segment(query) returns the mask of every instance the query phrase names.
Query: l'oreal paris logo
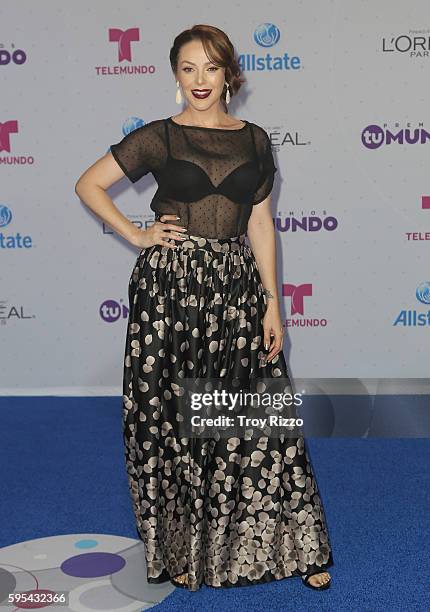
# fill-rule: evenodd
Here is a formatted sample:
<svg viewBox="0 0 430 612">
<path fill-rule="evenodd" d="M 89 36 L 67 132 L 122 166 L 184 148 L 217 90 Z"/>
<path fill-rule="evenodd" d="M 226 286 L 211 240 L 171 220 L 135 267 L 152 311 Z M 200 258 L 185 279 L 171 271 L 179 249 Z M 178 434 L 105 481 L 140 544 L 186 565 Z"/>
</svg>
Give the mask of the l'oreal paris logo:
<svg viewBox="0 0 430 612">
<path fill-rule="evenodd" d="M 409 34 L 402 34 L 394 36 L 383 37 L 382 42 L 382 51 L 390 53 L 397 52 L 397 53 L 406 54 L 411 58 L 424 58 L 428 59 L 430 54 L 430 29 L 424 30 L 410 30 Z"/>
<path fill-rule="evenodd" d="M 0 298 L 0 325 L 6 325 L 9 321 L 14 321 L 30 319 L 34 319 L 36 318 L 34 314 L 26 314 L 25 308 L 22 304 L 18 304 L 14 303 L 9 305 L 7 300 Z"/>
</svg>

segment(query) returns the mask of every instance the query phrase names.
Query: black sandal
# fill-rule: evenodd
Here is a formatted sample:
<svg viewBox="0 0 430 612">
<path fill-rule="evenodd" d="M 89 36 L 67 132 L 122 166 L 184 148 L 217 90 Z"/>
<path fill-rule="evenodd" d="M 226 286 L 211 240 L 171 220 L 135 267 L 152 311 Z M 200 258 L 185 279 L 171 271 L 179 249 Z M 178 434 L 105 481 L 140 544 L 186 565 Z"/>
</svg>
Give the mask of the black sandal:
<svg viewBox="0 0 430 612">
<path fill-rule="evenodd" d="M 309 583 L 309 578 L 314 575 L 316 575 L 322 573 L 329 573 L 325 571 L 317 571 L 319 572 L 315 572 L 312 574 L 307 574 L 303 576 L 302 577 L 302 581 L 304 585 L 315 590 L 323 590 L 328 589 L 331 585 L 331 576 L 329 579 L 326 583 L 319 586 L 315 586 Z"/>
</svg>

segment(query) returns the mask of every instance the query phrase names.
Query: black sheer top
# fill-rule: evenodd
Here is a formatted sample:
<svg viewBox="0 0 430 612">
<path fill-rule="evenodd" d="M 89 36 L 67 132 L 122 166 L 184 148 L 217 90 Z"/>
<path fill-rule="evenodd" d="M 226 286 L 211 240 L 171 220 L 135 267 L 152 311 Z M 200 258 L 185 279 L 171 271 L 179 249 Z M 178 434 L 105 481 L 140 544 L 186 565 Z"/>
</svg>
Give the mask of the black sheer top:
<svg viewBox="0 0 430 612">
<path fill-rule="evenodd" d="M 176 214 L 181 220 L 171 222 L 186 227 L 188 234 L 212 238 L 225 238 L 237 236 L 246 232 L 248 222 L 253 206 L 267 198 L 272 189 L 276 170 L 269 137 L 265 130 L 256 124 L 246 121 L 242 127 L 235 130 L 181 125 L 169 118 L 152 121 L 126 135 L 119 143 L 111 145 L 110 150 L 114 158 L 129 180 L 134 183 L 151 171 L 159 186 L 150 205 L 158 220 L 162 214 Z"/>
</svg>

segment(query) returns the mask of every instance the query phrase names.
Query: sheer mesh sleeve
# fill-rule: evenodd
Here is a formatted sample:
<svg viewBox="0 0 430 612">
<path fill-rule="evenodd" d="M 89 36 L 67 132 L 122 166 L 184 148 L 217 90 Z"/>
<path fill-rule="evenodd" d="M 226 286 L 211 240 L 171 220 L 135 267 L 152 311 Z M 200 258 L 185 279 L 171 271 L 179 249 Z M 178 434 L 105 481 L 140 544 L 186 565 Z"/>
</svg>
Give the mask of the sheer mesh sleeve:
<svg viewBox="0 0 430 612">
<path fill-rule="evenodd" d="M 110 151 L 121 169 L 130 181 L 134 183 L 147 174 L 156 170 L 162 165 L 165 154 L 165 145 L 161 128 L 160 121 L 153 121 L 132 131 L 128 134 L 118 143 L 110 145 Z"/>
<path fill-rule="evenodd" d="M 272 190 L 274 181 L 274 176 L 277 169 L 275 165 L 272 151 L 270 138 L 266 132 L 260 127 L 259 134 L 260 143 L 257 141 L 257 149 L 262 148 L 261 161 L 261 165 L 262 169 L 258 185 L 253 198 L 253 205 L 260 203 L 268 197 Z"/>
</svg>

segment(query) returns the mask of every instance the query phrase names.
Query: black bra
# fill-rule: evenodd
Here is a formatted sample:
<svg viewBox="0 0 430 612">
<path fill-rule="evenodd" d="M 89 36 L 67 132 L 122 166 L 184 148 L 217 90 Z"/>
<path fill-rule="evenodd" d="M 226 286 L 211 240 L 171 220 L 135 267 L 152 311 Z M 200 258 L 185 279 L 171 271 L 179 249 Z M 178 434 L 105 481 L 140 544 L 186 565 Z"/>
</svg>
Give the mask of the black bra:
<svg viewBox="0 0 430 612">
<path fill-rule="evenodd" d="M 163 195 L 178 201 L 189 202 L 197 201 L 210 194 L 220 194 L 237 203 L 249 203 L 258 185 L 260 168 L 254 142 L 255 159 L 244 163 L 236 168 L 222 180 L 218 186 L 214 185 L 208 175 L 202 167 L 190 161 L 177 159 L 171 155 L 167 122 L 165 122 L 167 145 L 167 161 L 162 173 L 165 177 Z M 254 136 L 250 125 L 253 142 Z"/>
</svg>

